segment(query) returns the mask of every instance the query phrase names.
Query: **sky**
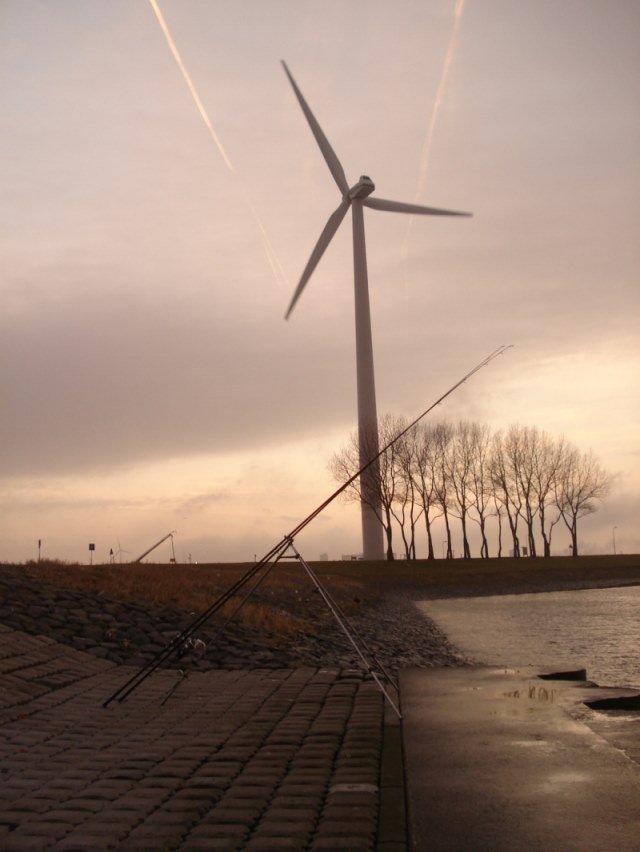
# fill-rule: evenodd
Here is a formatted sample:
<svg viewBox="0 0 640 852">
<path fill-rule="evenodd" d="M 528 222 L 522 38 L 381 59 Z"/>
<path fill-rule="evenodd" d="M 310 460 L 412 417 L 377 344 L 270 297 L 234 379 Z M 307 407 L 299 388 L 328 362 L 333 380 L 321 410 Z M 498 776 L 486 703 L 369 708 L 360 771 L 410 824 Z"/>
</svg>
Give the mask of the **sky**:
<svg viewBox="0 0 640 852">
<path fill-rule="evenodd" d="M 584 522 L 581 539 L 585 552 L 611 552 L 614 529 L 618 552 L 640 552 L 639 362 L 640 252 L 640 5 L 634 0 L 465 0 L 270 0 L 157 0 L 217 140 L 213 138 L 175 61 L 150 0 L 3 0 L 0 4 L 0 465 L 0 562 L 35 558 L 40 538 L 43 557 L 88 561 L 88 542 L 95 543 L 94 561 L 107 561 L 110 549 L 133 559 L 173 529 L 178 561 L 250 560 L 269 549 L 334 489 L 326 464 L 356 426 L 354 311 L 350 223 L 345 219 L 288 322 L 282 318 L 305 263 L 339 195 L 281 67 L 284 58 L 353 183 L 370 174 L 381 197 L 474 213 L 468 220 L 365 211 L 378 411 L 414 417 L 499 344 L 515 346 L 458 391 L 437 411 L 440 418 L 480 420 L 497 428 L 531 424 L 594 452 L 615 478 L 613 493 L 599 512 Z M 356 553 L 361 549 L 358 508 L 336 500 L 297 541 L 309 558 Z M 168 559 L 167 543 L 155 555 Z"/>
</svg>

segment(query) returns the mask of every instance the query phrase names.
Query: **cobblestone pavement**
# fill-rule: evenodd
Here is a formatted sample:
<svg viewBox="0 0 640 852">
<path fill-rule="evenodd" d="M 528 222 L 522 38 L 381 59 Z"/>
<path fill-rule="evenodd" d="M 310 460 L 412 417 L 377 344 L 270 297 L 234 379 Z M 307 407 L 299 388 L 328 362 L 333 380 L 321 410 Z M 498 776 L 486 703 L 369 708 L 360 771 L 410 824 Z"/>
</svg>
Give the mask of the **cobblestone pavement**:
<svg viewBox="0 0 640 852">
<path fill-rule="evenodd" d="M 124 702 L 103 708 L 102 703 L 135 671 L 54 642 L 0 626 L 0 848 L 6 852 L 120 850 L 319 850 L 403 849 L 397 842 L 380 843 L 381 764 L 383 757 L 384 706 L 376 686 L 356 672 L 310 668 L 190 673 L 173 692 L 181 673 L 160 669 Z M 403 782 L 395 772 L 396 794 Z"/>
</svg>

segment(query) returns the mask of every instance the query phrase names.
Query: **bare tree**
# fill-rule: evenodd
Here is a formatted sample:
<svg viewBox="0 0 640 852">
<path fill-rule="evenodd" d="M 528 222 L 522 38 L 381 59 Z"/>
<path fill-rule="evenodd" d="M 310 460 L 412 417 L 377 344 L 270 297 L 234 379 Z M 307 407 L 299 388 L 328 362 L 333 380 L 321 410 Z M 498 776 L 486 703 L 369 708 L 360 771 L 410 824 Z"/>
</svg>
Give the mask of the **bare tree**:
<svg viewBox="0 0 640 852">
<path fill-rule="evenodd" d="M 551 555 L 552 533 L 561 519 L 570 533 L 573 553 L 578 556 L 577 526 L 580 519 L 596 510 L 598 502 L 608 494 L 612 480 L 591 453 L 585 454 L 570 446 L 563 438 L 555 439 L 534 427 L 512 426 L 505 432 L 492 433 L 487 425 L 460 421 L 455 428 L 448 422 L 419 425 L 400 437 L 406 426 L 404 418 L 386 415 L 379 420 L 378 434 L 372 436 L 372 447 L 378 442 L 387 448 L 381 455 L 374 479 L 374 493 L 362 494 L 362 484 L 356 479 L 344 495 L 347 499 L 364 501 L 373 508 L 386 536 L 388 561 L 394 559 L 393 544 L 394 524 L 398 524 L 407 560 L 416 558 L 416 528 L 422 516 L 425 522 L 428 560 L 435 559 L 433 524 L 442 516 L 446 537 L 446 558 L 453 558 L 451 517 L 460 519 L 464 558 L 471 556 L 468 532 L 468 519 L 479 525 L 481 540 L 480 556 L 489 557 L 488 520 L 494 516 L 497 521 L 498 557 L 503 554 L 503 532 L 510 531 L 514 556 L 521 556 L 519 522 L 526 525 L 528 549 L 532 557 L 537 554 L 540 535 L 545 558 Z M 355 432 L 346 446 L 331 459 L 329 467 L 336 481 L 344 483 L 359 470 L 361 445 Z"/>
<path fill-rule="evenodd" d="M 472 493 L 473 503 L 475 514 L 471 516 L 480 528 L 481 538 L 481 545 L 480 554 L 482 558 L 489 558 L 489 549 L 487 535 L 487 521 L 489 514 L 489 503 L 492 493 L 489 462 L 492 435 L 490 428 L 483 424 L 472 423 L 470 436 L 471 448 L 471 469 L 469 481 L 469 487 Z"/>
<path fill-rule="evenodd" d="M 439 443 L 437 439 L 436 430 L 431 424 L 419 425 L 415 435 L 412 474 L 416 498 L 420 503 L 424 517 L 427 537 L 427 560 L 435 560 L 435 555 L 433 541 L 433 524 L 443 513 L 437 509 L 439 505 L 436 488 L 436 481 L 439 469 Z"/>
<path fill-rule="evenodd" d="M 467 524 L 470 510 L 473 504 L 473 491 L 471 487 L 473 460 L 473 452 L 472 429 L 471 424 L 465 421 L 460 421 L 454 430 L 453 439 L 449 445 L 449 452 L 445 455 L 446 473 L 450 482 L 452 495 L 451 513 L 460 520 L 463 546 L 463 556 L 466 560 L 471 557 L 470 547 L 468 539 Z"/>
<path fill-rule="evenodd" d="M 354 480 L 345 492 L 345 499 L 352 501 L 363 501 L 373 509 L 384 530 L 387 544 L 387 561 L 394 561 L 393 542 L 393 504 L 396 499 L 399 482 L 398 459 L 397 461 L 398 443 L 393 443 L 383 452 L 365 493 L 363 490 L 360 478 Z M 346 446 L 331 458 L 328 467 L 334 479 L 340 483 L 347 482 L 360 468 L 360 452 L 363 445 L 357 432 L 353 432 Z M 378 435 L 371 435 L 371 451 L 374 447 L 387 445 L 404 427 L 404 420 L 385 414 L 379 421 Z"/>
<path fill-rule="evenodd" d="M 498 558 L 502 558 L 502 519 L 503 517 L 502 504 L 498 498 L 495 490 L 492 490 L 492 497 L 495 509 L 493 515 L 497 518 L 498 528 L 498 545 L 497 554 Z"/>
<path fill-rule="evenodd" d="M 500 504 L 508 521 L 513 543 L 513 556 L 520 557 L 520 544 L 518 536 L 518 522 L 520 515 L 520 498 L 512 476 L 512 465 L 510 455 L 507 449 L 507 442 L 500 431 L 493 436 L 490 461 L 490 474 L 494 497 L 496 505 Z"/>
<path fill-rule="evenodd" d="M 533 557 L 537 555 L 534 527 L 534 521 L 538 511 L 533 482 L 533 461 L 539 445 L 539 433 L 536 427 L 518 426 L 511 427 L 508 433 L 508 442 L 513 481 L 519 497 L 519 503 L 522 515 L 526 524 L 529 555 Z"/>
<path fill-rule="evenodd" d="M 565 525 L 570 532 L 573 557 L 578 557 L 577 523 L 579 519 L 596 511 L 598 501 L 602 501 L 610 491 L 612 477 L 600 465 L 593 453 L 582 453 L 571 446 L 566 451 L 555 482 L 555 501 Z"/>
<path fill-rule="evenodd" d="M 561 517 L 560 512 L 555 513 L 555 518 L 550 517 L 549 511 L 552 507 L 555 486 L 559 472 L 562 466 L 566 448 L 564 437 L 554 441 L 546 432 L 541 432 L 531 458 L 532 472 L 532 485 L 537 505 L 540 532 L 543 544 L 543 555 L 548 558 L 551 554 L 551 539 L 553 530 Z"/>
<path fill-rule="evenodd" d="M 417 491 L 413 474 L 417 452 L 418 430 L 414 427 L 398 441 L 396 457 L 398 480 L 398 486 L 396 490 L 396 503 L 399 511 L 392 511 L 400 527 L 407 560 L 416 559 L 416 525 L 424 510 L 417 499 Z M 394 426 L 397 435 L 406 428 L 405 420 L 398 420 Z"/>
<path fill-rule="evenodd" d="M 450 463 L 448 458 L 450 454 L 454 431 L 453 427 L 444 421 L 435 425 L 433 432 L 436 456 L 436 465 L 434 481 L 434 488 L 437 501 L 441 509 L 445 525 L 447 546 L 446 555 L 447 560 L 453 558 L 452 540 L 449 515 L 453 500 L 452 489 L 448 474 Z"/>
</svg>

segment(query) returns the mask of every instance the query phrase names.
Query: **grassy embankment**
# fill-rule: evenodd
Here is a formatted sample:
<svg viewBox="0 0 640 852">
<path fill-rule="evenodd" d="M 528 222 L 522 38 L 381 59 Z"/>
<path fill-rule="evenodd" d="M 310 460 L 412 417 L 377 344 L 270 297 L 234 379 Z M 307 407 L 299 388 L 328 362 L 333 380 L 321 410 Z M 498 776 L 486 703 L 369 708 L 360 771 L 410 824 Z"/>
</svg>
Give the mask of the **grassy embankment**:
<svg viewBox="0 0 640 852">
<path fill-rule="evenodd" d="M 569 557 L 471 560 L 396 562 L 320 562 L 311 563 L 346 612 L 351 613 L 374 604 L 386 593 L 401 592 L 416 598 L 514 593 L 640 583 L 640 555 Z M 108 597 L 152 606 L 169 606 L 198 615 L 250 568 L 249 564 L 172 565 L 160 564 L 135 564 L 83 566 L 44 561 L 20 566 L 9 566 L 56 585 L 101 593 Z M 297 563 L 283 562 L 275 567 L 268 578 L 242 610 L 239 619 L 245 625 L 277 634 L 290 634 L 325 619 L 325 608 L 303 570 Z M 226 613 L 234 609 L 240 598 L 234 598 L 227 606 Z"/>
</svg>

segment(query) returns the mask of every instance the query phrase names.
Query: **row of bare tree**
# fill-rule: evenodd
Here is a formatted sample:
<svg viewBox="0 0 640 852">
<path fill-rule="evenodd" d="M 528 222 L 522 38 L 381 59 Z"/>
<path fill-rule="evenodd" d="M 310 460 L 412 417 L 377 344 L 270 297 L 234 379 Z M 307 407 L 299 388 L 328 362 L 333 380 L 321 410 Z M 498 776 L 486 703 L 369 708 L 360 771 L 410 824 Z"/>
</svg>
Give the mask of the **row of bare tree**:
<svg viewBox="0 0 640 852">
<path fill-rule="evenodd" d="M 433 524 L 441 517 L 446 535 L 446 558 L 453 558 L 452 525 L 459 522 L 464 558 L 471 558 L 469 530 L 475 524 L 479 531 L 481 557 L 489 558 L 489 528 L 497 527 L 497 556 L 503 556 L 503 539 L 507 537 L 514 555 L 550 556 L 554 527 L 562 520 L 570 534 L 573 555 L 578 556 L 578 520 L 594 511 L 610 490 L 612 479 L 592 453 L 584 453 L 563 438 L 555 438 L 534 427 L 515 425 L 504 431 L 492 431 L 487 425 L 474 422 L 419 424 L 391 443 L 407 426 L 403 418 L 385 414 L 379 421 L 379 446 L 391 445 L 381 454 L 376 483 L 378 500 L 368 498 L 385 530 L 388 560 L 394 559 L 394 528 L 400 533 L 406 559 L 416 559 L 416 535 L 423 526 L 426 531 L 428 559 L 435 559 Z M 334 478 L 343 484 L 360 468 L 358 436 L 354 433 L 346 446 L 332 457 L 329 468 Z M 357 478 L 345 493 L 348 499 L 361 501 L 360 482 Z"/>
</svg>

